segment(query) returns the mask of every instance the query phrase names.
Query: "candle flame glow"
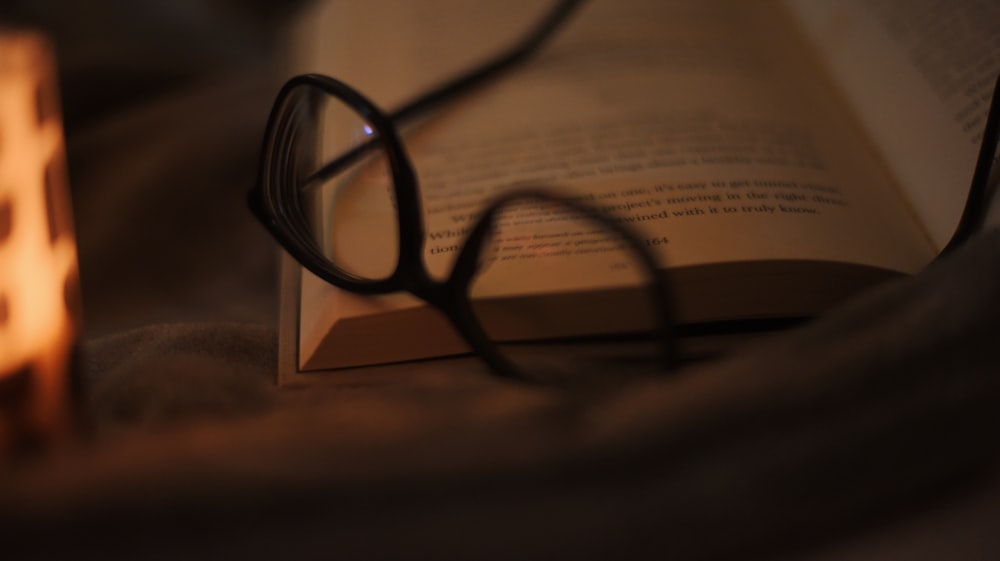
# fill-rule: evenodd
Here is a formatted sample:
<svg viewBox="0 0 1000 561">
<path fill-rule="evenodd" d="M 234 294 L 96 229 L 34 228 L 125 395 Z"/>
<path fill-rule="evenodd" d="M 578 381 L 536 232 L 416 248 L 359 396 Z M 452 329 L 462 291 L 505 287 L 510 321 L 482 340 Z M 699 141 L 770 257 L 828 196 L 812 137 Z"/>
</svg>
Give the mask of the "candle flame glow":
<svg viewBox="0 0 1000 561">
<path fill-rule="evenodd" d="M 50 433 L 66 422 L 68 369 L 78 321 L 75 305 L 66 298 L 76 293 L 77 257 L 71 221 L 64 161 L 63 133 L 55 99 L 55 70 L 49 44 L 40 36 L 28 33 L 0 34 L 0 450 L 25 430 L 38 434 Z M 31 377 L 21 381 L 5 383 L 15 375 Z"/>
</svg>

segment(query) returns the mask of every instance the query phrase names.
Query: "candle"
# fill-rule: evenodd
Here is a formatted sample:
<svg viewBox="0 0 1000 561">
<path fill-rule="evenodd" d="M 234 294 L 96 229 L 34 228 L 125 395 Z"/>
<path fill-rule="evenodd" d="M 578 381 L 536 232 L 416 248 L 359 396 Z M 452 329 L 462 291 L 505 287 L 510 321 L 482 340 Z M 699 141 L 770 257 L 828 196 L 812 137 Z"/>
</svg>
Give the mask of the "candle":
<svg viewBox="0 0 1000 561">
<path fill-rule="evenodd" d="M 35 446 L 67 432 L 70 415 L 70 366 L 79 320 L 77 258 L 69 198 L 64 145 L 52 47 L 42 36 L 28 32 L 6 31 L 0 34 L 0 455 Z"/>
</svg>

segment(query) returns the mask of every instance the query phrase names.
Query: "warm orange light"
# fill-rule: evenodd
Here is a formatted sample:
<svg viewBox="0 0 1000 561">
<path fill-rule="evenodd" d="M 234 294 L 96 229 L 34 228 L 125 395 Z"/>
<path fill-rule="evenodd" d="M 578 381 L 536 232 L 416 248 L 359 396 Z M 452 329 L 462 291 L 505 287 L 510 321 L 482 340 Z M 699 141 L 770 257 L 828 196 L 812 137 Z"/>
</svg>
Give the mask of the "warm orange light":
<svg viewBox="0 0 1000 561">
<path fill-rule="evenodd" d="M 63 136 L 52 52 L 49 43 L 35 33 L 0 33 L 0 451 L 31 444 L 63 431 L 68 420 L 69 368 L 79 317 L 77 301 L 77 259 L 68 194 Z"/>
</svg>

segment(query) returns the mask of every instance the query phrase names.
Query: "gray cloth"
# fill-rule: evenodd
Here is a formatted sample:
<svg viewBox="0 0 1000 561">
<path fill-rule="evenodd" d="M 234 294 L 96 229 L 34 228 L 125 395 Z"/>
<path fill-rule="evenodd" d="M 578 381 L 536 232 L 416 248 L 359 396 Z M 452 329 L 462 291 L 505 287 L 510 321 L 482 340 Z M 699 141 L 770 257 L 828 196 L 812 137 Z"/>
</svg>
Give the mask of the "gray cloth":
<svg viewBox="0 0 1000 561">
<path fill-rule="evenodd" d="M 881 286 L 802 328 L 761 340 L 732 358 L 691 367 L 674 378 L 642 379 L 602 392 L 560 390 L 504 382 L 489 376 L 475 358 L 422 362 L 400 368 L 359 372 L 337 389 L 289 392 L 276 389 L 276 248 L 246 209 L 244 194 L 253 182 L 262 125 L 282 74 L 271 56 L 251 59 L 232 72 L 182 83 L 67 125 L 87 330 L 82 345 L 83 429 L 78 440 L 23 463 L 5 465 L 0 476 L 0 536 L 5 559 L 86 554 L 108 558 L 384 558 L 527 559 L 574 558 L 758 559 L 1000 558 L 1000 541 L 990 526 L 1000 513 L 1000 486 L 995 469 L 1000 390 L 1000 232 L 991 232 L 918 276 Z"/>
</svg>

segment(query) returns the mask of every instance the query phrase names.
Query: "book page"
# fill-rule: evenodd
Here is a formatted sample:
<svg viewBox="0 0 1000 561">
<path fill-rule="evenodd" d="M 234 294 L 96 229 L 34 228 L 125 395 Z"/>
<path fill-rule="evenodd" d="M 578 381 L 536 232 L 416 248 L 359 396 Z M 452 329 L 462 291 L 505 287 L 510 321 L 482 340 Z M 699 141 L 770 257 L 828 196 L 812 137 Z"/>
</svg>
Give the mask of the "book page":
<svg viewBox="0 0 1000 561">
<path fill-rule="evenodd" d="M 835 93 L 828 78 L 819 72 L 779 7 L 773 3 L 717 0 L 698 2 L 592 0 L 585 5 L 553 43 L 525 66 L 428 118 L 403 135 L 422 189 L 427 232 L 426 260 L 433 275 L 443 276 L 485 200 L 514 187 L 552 186 L 594 205 L 635 227 L 645 242 L 671 267 L 684 268 L 731 263 L 799 261 L 850 263 L 912 274 L 929 261 L 934 252 L 906 205 L 900 202 L 891 179 Z M 330 3 L 329 10 L 343 9 L 328 28 L 344 31 L 339 44 L 336 33 L 327 33 L 329 60 L 314 61 L 315 68 L 355 84 L 378 102 L 391 107 L 459 68 L 463 60 L 477 60 L 519 34 L 539 13 L 538 2 L 469 2 L 441 0 L 413 3 L 376 0 L 363 3 Z M 367 298 L 340 293 L 304 275 L 303 300 L 334 299 L 339 313 L 362 317 L 378 310 L 415 305 L 405 297 Z M 502 291 L 513 295 L 535 293 L 566 281 L 557 275 L 532 276 L 529 260 L 511 260 Z M 562 276 L 583 279 L 593 288 L 611 286 L 623 281 L 587 260 L 585 267 L 564 266 Z M 338 209 L 352 216 L 381 201 L 363 195 Z M 533 236 L 559 227 L 525 220 Z M 325 322 L 303 308 L 303 325 Z M 750 298 L 768 286 L 746 287 Z M 510 243 L 511 251 L 527 251 Z"/>
<path fill-rule="evenodd" d="M 930 0 L 787 0 L 787 5 L 821 51 L 827 65 L 892 169 L 938 248 L 943 247 L 955 230 L 970 184 L 992 91 L 1000 69 L 1000 3 L 976 0 L 952 0 L 945 2 Z"/>
</svg>

